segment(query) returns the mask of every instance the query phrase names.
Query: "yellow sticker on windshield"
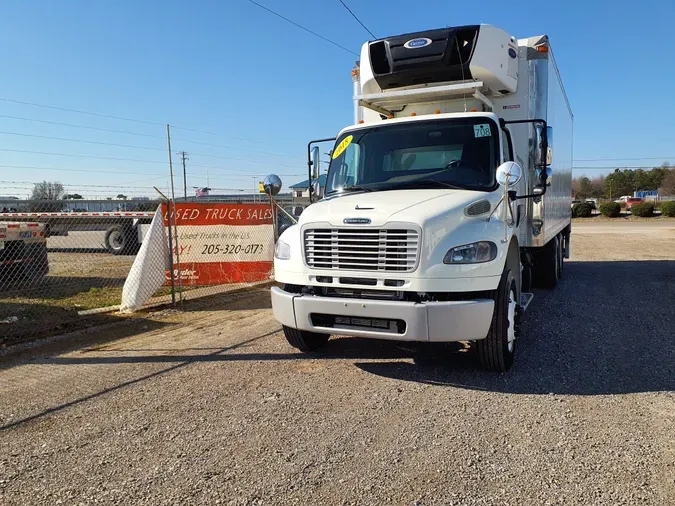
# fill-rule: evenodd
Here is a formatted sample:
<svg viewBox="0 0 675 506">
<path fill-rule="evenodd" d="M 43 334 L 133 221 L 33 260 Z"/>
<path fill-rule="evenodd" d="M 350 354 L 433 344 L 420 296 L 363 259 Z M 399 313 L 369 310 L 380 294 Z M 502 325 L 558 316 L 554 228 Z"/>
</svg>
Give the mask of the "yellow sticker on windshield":
<svg viewBox="0 0 675 506">
<path fill-rule="evenodd" d="M 333 152 L 332 157 L 334 159 L 335 159 L 341 155 L 346 149 L 349 146 L 353 139 L 353 135 L 349 135 L 344 139 L 340 142 Z"/>
</svg>

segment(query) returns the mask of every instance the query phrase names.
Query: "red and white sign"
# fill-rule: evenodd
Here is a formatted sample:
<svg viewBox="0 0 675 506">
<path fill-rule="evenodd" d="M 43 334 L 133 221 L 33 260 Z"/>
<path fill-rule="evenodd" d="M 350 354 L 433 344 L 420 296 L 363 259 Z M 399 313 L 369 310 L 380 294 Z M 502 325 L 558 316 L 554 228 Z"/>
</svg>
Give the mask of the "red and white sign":
<svg viewBox="0 0 675 506">
<path fill-rule="evenodd" d="M 200 286 L 221 284 L 255 282 L 269 279 L 273 264 L 274 236 L 272 210 L 268 204 L 179 203 L 171 208 L 175 216 L 175 223 L 177 230 L 177 242 L 174 237 L 174 271 L 177 282 L 179 272 L 176 257 L 180 260 L 180 274 L 183 285 Z M 165 227 L 170 226 L 165 203 L 162 207 Z M 166 278 L 169 283 L 171 273 L 167 269 Z M 174 218 L 172 214 L 171 224 L 173 233 Z"/>
</svg>

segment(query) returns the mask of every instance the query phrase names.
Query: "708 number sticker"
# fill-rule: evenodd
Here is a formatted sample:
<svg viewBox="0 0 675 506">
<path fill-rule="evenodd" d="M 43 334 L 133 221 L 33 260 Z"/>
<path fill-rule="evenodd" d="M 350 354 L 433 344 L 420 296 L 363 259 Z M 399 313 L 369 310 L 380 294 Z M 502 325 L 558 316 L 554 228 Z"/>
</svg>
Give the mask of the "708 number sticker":
<svg viewBox="0 0 675 506">
<path fill-rule="evenodd" d="M 473 126 L 474 130 L 474 137 L 476 138 L 487 137 L 491 136 L 491 132 L 490 125 L 488 124 L 478 124 Z"/>
</svg>

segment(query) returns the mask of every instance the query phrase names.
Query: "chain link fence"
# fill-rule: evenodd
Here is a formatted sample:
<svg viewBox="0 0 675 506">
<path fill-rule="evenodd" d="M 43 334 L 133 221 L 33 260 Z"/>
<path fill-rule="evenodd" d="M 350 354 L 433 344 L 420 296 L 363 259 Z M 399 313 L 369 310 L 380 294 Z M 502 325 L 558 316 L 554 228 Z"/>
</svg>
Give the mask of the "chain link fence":
<svg viewBox="0 0 675 506">
<path fill-rule="evenodd" d="M 150 294 L 145 294 L 144 306 L 171 303 L 218 294 L 269 281 L 271 277 L 275 237 L 293 223 L 293 219 L 264 200 L 255 202 L 245 201 L 166 202 L 150 201 L 140 204 L 126 203 L 111 210 L 110 203 L 91 201 L 78 202 L 76 209 L 71 202 L 34 202 L 26 201 L 0 202 L 0 311 L 0 347 L 53 334 L 86 327 L 92 315 L 102 313 L 101 308 L 119 307 L 126 284 L 152 289 Z M 299 216 L 307 204 L 282 201 L 278 204 L 292 216 Z M 162 244 L 152 240 L 152 223 L 159 207 Z"/>
</svg>

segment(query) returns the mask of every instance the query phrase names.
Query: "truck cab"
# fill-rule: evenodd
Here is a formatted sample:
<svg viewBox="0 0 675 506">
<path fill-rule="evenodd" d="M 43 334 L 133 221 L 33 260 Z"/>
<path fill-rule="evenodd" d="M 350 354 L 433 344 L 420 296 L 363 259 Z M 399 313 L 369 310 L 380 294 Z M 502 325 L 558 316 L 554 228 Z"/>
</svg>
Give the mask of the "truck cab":
<svg viewBox="0 0 675 506">
<path fill-rule="evenodd" d="M 504 31 L 486 24 L 407 34 L 364 43 L 359 62 L 352 72 L 354 88 L 354 122 L 335 137 L 325 188 L 314 187 L 313 203 L 304 211 L 297 224 L 285 230 L 277 242 L 275 254 L 275 279 L 283 286 L 272 288 L 273 311 L 291 345 L 305 352 L 323 347 L 331 334 L 404 341 L 472 341 L 479 363 L 488 370 L 504 371 L 512 366 L 521 313 L 531 301 L 531 284 L 552 288 L 561 276 L 564 256 L 569 256 L 572 117 L 546 36 L 517 40 Z M 318 151 L 309 145 L 310 180 L 318 178 Z"/>
</svg>

